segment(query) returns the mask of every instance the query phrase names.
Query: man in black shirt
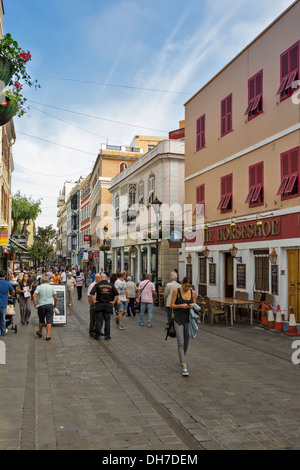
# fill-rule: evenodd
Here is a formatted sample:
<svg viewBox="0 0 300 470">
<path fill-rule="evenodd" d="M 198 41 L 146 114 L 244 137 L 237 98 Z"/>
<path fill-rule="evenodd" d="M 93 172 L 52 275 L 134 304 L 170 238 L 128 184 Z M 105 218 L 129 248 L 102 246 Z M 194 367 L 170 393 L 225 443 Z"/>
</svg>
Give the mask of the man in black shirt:
<svg viewBox="0 0 300 470">
<path fill-rule="evenodd" d="M 90 293 L 93 298 L 93 302 L 95 303 L 95 334 L 94 339 L 99 340 L 100 338 L 101 327 L 104 319 L 105 323 L 104 330 L 105 339 L 111 339 L 110 334 L 110 327 L 111 309 L 112 307 L 118 299 L 118 292 L 112 284 L 107 281 L 107 277 L 105 274 L 101 274 L 99 283 L 95 284 Z M 96 301 L 95 298 L 95 294 L 96 296 Z"/>
</svg>

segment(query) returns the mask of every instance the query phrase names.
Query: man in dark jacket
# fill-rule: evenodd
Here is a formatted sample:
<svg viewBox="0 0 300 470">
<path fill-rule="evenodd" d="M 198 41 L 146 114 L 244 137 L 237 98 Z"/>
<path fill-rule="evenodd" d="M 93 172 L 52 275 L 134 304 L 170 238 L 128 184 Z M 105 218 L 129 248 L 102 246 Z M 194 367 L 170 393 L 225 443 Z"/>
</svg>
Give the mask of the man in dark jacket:
<svg viewBox="0 0 300 470">
<path fill-rule="evenodd" d="M 105 323 L 104 330 L 105 339 L 111 339 L 110 332 L 110 328 L 111 308 L 115 303 L 118 299 L 118 293 L 114 286 L 109 282 L 107 280 L 107 276 L 104 274 L 100 274 L 100 282 L 94 285 L 94 286 L 90 293 L 90 296 L 93 296 L 93 301 L 95 304 L 95 334 L 94 339 L 99 340 L 100 338 L 101 328 L 104 319 Z"/>
</svg>

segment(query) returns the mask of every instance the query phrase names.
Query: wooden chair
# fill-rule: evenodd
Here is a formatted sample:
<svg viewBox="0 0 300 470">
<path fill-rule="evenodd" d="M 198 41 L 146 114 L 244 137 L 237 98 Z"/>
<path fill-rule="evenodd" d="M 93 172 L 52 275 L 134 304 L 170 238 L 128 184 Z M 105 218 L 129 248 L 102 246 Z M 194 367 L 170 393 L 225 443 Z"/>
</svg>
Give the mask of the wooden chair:
<svg viewBox="0 0 300 470">
<path fill-rule="evenodd" d="M 257 323 L 259 323 L 260 313 L 261 304 L 261 300 L 262 294 L 260 293 L 255 293 L 254 295 L 253 312 L 253 316 L 256 316 Z"/>
<path fill-rule="evenodd" d="M 206 306 L 205 298 L 203 298 L 200 294 L 198 295 L 197 296 L 197 304 L 201 307 L 201 311 L 199 316 L 201 321 L 207 323 L 209 314 L 208 310 Z"/>
<path fill-rule="evenodd" d="M 227 311 L 220 308 L 216 307 L 212 305 L 210 300 L 209 297 L 205 297 L 206 306 L 209 314 L 211 318 L 211 326 L 213 326 L 213 321 L 215 316 L 216 317 L 225 316 L 226 324 L 228 327 L 228 320 Z"/>
<path fill-rule="evenodd" d="M 250 315 L 250 307 L 248 306 L 242 306 L 238 308 L 238 312 L 240 317 L 244 315 L 245 313 L 247 316 L 248 319 Z M 240 293 L 240 300 L 248 300 L 248 293 L 243 291 L 243 292 Z"/>
</svg>

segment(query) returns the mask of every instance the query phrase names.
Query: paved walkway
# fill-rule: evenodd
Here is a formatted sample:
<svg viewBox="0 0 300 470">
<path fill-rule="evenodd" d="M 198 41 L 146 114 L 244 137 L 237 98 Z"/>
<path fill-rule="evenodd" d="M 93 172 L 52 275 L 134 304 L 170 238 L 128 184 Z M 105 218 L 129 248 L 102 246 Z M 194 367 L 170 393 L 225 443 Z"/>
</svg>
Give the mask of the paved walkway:
<svg viewBox="0 0 300 470">
<path fill-rule="evenodd" d="M 89 311 L 84 288 L 82 300 L 76 302 L 68 312 L 67 325 L 52 327 L 52 341 L 48 342 L 35 336 L 38 320 L 34 306 L 29 326 L 22 326 L 16 314 L 17 334 L 11 331 L 1 339 L 6 345 L 6 365 L 0 365 L 0 450 L 28 449 L 49 450 L 55 449 L 142 450 L 148 451 L 165 450 L 181 451 L 211 449 L 300 449 L 300 397 L 299 388 L 300 368 L 291 361 L 293 338 L 270 332 L 244 322 L 236 323 L 234 327 L 201 325 L 196 339 L 190 342 L 187 359 L 190 376 L 181 377 L 176 339 L 165 340 L 165 312 L 157 308 L 154 313 L 153 328 L 139 327 L 137 317 L 124 318 L 125 331 L 120 331 L 112 318 L 112 339 L 96 341 L 88 336 Z"/>
</svg>

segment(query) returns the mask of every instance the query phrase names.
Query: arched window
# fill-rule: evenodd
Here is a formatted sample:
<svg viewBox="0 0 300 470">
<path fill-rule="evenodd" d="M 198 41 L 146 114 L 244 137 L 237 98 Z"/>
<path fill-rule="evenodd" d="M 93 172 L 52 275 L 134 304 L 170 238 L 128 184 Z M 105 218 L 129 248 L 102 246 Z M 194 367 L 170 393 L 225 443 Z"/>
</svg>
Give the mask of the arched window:
<svg viewBox="0 0 300 470">
<path fill-rule="evenodd" d="M 120 164 L 120 173 L 127 168 L 127 163 L 123 162 Z"/>
</svg>

